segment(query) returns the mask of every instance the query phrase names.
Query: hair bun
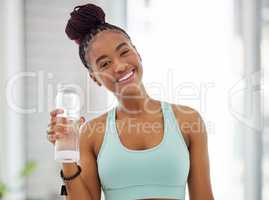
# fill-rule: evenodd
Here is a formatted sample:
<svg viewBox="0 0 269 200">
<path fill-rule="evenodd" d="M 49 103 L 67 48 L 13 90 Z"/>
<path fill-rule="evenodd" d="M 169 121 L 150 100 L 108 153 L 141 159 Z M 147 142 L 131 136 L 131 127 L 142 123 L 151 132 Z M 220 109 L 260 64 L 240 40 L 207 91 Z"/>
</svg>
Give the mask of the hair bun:
<svg viewBox="0 0 269 200">
<path fill-rule="evenodd" d="M 79 44 L 86 34 L 88 34 L 91 30 L 96 28 L 99 25 L 105 23 L 105 14 L 103 10 L 99 7 L 93 4 L 84 4 L 86 5 L 76 6 L 74 9 L 70 14 L 71 16 L 66 26 L 65 31 L 68 37 L 72 40 L 74 40 Z"/>
</svg>

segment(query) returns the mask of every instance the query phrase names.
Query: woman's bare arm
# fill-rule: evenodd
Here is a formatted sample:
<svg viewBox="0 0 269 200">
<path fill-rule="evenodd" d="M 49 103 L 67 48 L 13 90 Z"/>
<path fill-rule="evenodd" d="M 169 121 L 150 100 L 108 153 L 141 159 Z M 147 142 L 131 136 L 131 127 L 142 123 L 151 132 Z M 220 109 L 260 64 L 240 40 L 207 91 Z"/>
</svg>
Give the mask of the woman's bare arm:
<svg viewBox="0 0 269 200">
<path fill-rule="evenodd" d="M 188 122 L 189 124 L 184 131 L 186 131 L 189 137 L 190 143 L 189 147 L 190 157 L 190 170 L 188 178 L 188 185 L 190 200 L 214 200 L 210 179 L 210 173 L 209 158 L 208 151 L 207 134 L 205 125 L 199 113 L 191 108 L 192 111 L 191 114 L 187 114 L 188 116 Z"/>
<path fill-rule="evenodd" d="M 66 182 L 66 185 L 68 194 L 66 199 L 71 200 L 78 200 L 76 199 L 85 200 L 101 200 L 101 189 L 97 173 L 97 167 L 95 155 L 93 152 L 93 137 L 87 137 L 92 134 L 94 134 L 90 132 L 95 132 L 95 130 L 84 128 L 92 122 L 85 123 L 84 124 L 85 120 L 82 116 L 80 119 L 80 124 L 83 124 L 80 130 L 80 165 L 82 170 L 80 175 L 74 179 Z M 68 127 L 68 119 L 61 117 L 56 116 L 64 111 L 59 109 L 55 109 L 50 113 L 51 117 L 51 122 L 48 127 L 50 133 L 48 139 L 53 145 L 58 138 L 64 137 L 65 134 L 69 134 L 64 130 L 64 127 Z M 71 176 L 77 172 L 77 163 L 63 163 L 63 170 L 64 176 Z"/>
<path fill-rule="evenodd" d="M 205 125 L 199 113 L 195 110 L 187 106 L 179 105 L 174 105 L 173 109 L 175 114 L 182 133 L 183 133 L 184 138 L 190 154 L 190 170 L 188 178 L 188 185 L 190 200 L 212 200 L 214 199 L 210 181 L 210 176 L 209 161 L 207 141 L 207 135 Z"/>
</svg>

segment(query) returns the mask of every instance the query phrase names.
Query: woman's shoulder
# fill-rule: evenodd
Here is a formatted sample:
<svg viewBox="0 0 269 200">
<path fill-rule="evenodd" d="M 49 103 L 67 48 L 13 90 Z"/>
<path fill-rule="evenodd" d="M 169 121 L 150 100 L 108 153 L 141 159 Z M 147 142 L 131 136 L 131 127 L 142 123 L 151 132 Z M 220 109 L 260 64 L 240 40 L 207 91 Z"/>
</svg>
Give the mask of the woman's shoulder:
<svg viewBox="0 0 269 200">
<path fill-rule="evenodd" d="M 177 117 L 177 118 L 184 119 L 184 121 L 196 121 L 197 119 L 201 118 L 200 112 L 195 109 L 189 106 L 180 104 L 172 104 L 171 102 L 171 104 L 173 111 Z"/>
<path fill-rule="evenodd" d="M 199 112 L 195 109 L 191 107 L 186 105 L 176 104 L 171 104 L 172 108 L 181 131 L 185 137 L 188 141 L 188 143 L 190 143 L 193 137 L 200 135 L 195 133 L 204 133 L 205 131 L 205 126 L 202 118 Z"/>
</svg>

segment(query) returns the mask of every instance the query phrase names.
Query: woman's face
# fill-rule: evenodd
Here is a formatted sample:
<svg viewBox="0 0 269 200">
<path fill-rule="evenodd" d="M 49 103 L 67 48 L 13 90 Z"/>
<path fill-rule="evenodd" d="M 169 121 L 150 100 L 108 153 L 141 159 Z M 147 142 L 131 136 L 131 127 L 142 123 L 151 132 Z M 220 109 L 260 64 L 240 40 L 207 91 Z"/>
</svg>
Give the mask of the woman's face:
<svg viewBox="0 0 269 200">
<path fill-rule="evenodd" d="M 99 84 L 101 84 L 114 93 L 120 95 L 136 93 L 141 83 L 143 73 L 140 55 L 138 53 L 135 47 L 130 43 L 132 42 L 121 33 L 113 31 L 106 30 L 97 34 L 90 43 L 89 49 L 86 55 L 86 60 L 90 61 L 90 65 L 92 66 L 93 72 L 90 73 L 91 78 Z"/>
</svg>

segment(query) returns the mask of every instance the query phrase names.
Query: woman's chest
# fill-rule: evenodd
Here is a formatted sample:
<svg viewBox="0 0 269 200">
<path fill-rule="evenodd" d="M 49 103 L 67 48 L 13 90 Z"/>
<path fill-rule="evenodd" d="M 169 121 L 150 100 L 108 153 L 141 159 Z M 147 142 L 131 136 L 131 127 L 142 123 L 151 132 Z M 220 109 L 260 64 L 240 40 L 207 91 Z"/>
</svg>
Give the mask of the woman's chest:
<svg viewBox="0 0 269 200">
<path fill-rule="evenodd" d="M 152 148 L 159 145 L 162 141 L 164 137 L 165 131 L 165 127 L 166 125 L 162 116 L 157 116 L 153 118 L 133 119 L 116 120 L 114 133 L 118 134 L 119 142 L 128 149 L 133 150 L 143 150 Z M 97 154 L 98 155 L 103 142 L 105 133 L 105 129 L 101 130 L 103 131 L 98 131 L 97 137 L 94 142 L 94 151 L 97 158 Z M 187 144 L 190 143 L 186 134 L 182 133 L 184 139 Z M 168 131 L 169 133 L 169 128 Z"/>
<path fill-rule="evenodd" d="M 122 144 L 129 149 L 134 150 L 143 150 L 151 148 L 159 144 L 162 141 L 165 131 L 163 118 L 157 117 L 153 119 L 144 118 L 146 119 L 132 119 L 120 120 L 116 122 L 116 129 L 115 131 L 118 136 L 119 139 Z"/>
</svg>

